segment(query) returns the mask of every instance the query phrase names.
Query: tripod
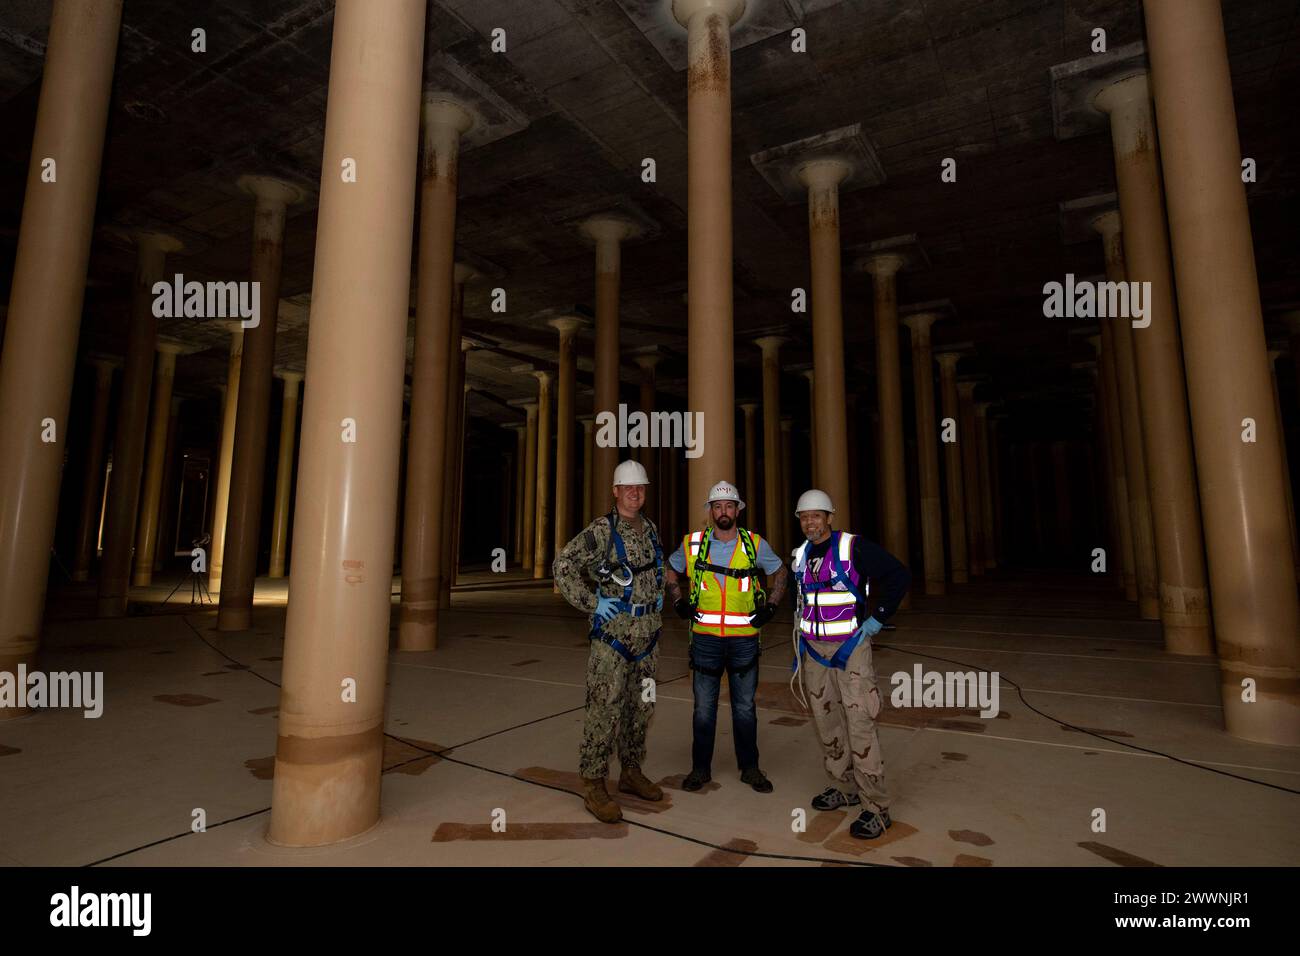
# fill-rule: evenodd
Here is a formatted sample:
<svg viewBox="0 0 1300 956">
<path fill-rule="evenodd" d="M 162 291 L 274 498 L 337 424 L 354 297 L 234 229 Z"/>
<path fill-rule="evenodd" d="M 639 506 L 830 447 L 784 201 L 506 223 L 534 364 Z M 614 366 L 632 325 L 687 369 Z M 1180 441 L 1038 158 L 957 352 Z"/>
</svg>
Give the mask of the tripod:
<svg viewBox="0 0 1300 956">
<path fill-rule="evenodd" d="M 214 604 L 207 586 L 206 573 L 195 570 L 191 562 L 191 572 L 188 579 L 191 589 L 191 595 L 190 606 Z M 204 533 L 201 537 L 191 540 L 192 548 L 204 548 L 206 556 L 206 548 L 210 543 L 212 535 Z M 169 603 L 170 599 L 187 579 L 181 579 L 163 601 L 163 605 Z"/>
</svg>

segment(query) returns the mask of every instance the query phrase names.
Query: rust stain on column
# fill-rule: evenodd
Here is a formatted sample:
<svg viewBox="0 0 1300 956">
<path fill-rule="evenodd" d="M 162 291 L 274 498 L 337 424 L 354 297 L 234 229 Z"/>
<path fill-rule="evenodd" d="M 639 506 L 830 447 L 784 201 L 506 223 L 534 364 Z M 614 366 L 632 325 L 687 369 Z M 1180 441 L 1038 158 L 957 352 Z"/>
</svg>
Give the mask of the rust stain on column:
<svg viewBox="0 0 1300 956">
<path fill-rule="evenodd" d="M 552 372 L 534 372 L 538 382 L 536 492 L 536 511 L 534 532 L 533 569 L 533 579 L 545 578 L 550 572 L 548 561 L 548 540 L 551 511 L 551 476 L 550 433 Z"/>
</svg>

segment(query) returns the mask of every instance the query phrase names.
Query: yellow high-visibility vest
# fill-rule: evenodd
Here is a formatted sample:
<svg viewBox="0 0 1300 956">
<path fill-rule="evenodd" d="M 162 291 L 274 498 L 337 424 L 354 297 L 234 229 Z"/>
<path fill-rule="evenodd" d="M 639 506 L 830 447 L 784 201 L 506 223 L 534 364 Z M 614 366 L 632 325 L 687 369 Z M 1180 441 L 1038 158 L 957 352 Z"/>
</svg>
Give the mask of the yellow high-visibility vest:
<svg viewBox="0 0 1300 956">
<path fill-rule="evenodd" d="M 759 631 L 751 624 L 750 617 L 755 609 L 756 580 L 751 577 L 720 576 L 724 587 L 718 588 L 719 575 L 705 569 L 702 574 L 691 632 L 722 637 L 755 635 Z M 688 580 L 694 580 L 696 562 L 701 550 L 706 531 L 696 531 L 684 537 L 683 548 L 686 559 L 686 573 Z M 750 560 L 742 541 L 737 538 L 728 568 L 741 570 L 756 567 Z M 761 536 L 752 532 L 742 532 L 750 535 L 756 557 L 762 542 Z"/>
</svg>

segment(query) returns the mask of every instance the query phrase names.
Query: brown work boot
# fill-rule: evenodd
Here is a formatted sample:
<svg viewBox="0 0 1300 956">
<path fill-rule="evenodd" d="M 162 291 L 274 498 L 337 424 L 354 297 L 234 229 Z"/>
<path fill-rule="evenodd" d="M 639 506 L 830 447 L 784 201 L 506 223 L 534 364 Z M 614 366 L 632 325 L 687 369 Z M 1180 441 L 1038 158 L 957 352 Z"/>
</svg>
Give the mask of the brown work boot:
<svg viewBox="0 0 1300 956">
<path fill-rule="evenodd" d="M 663 799 L 663 792 L 661 788 L 645 777 L 638 766 L 632 765 L 622 768 L 618 785 L 618 791 L 633 794 L 648 801 L 659 801 Z"/>
<path fill-rule="evenodd" d="M 620 808 L 610 797 L 607 790 L 604 776 L 596 778 L 583 778 L 584 790 L 584 807 L 601 822 L 613 824 L 622 821 L 622 813 Z"/>
</svg>

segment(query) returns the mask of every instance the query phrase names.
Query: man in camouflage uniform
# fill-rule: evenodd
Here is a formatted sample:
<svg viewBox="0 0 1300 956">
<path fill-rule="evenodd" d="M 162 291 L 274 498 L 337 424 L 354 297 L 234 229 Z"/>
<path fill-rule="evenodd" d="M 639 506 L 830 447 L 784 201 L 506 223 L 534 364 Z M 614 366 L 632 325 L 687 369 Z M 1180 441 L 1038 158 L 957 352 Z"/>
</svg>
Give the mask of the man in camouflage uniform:
<svg viewBox="0 0 1300 956">
<path fill-rule="evenodd" d="M 663 555 L 655 525 L 641 513 L 648 478 L 642 465 L 626 460 L 614 470 L 614 510 L 597 518 L 566 545 L 555 559 L 552 576 L 568 603 L 590 616 L 591 638 L 586 681 L 586 714 L 579 762 L 586 809 L 602 822 L 615 823 L 622 819 L 621 810 L 608 794 L 605 781 L 611 751 L 616 745 L 621 768 L 618 789 L 655 802 L 663 798 L 663 791 L 642 774 L 647 727 L 653 711 L 652 683 L 656 673 L 663 598 Z"/>
</svg>

